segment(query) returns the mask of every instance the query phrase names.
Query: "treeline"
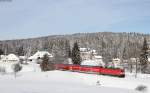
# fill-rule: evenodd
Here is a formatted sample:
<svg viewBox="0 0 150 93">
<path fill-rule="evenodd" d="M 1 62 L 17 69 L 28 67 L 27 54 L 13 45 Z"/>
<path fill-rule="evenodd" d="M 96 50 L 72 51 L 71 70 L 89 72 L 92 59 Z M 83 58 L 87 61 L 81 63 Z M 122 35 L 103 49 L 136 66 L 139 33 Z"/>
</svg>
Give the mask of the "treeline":
<svg viewBox="0 0 150 93">
<path fill-rule="evenodd" d="M 103 56 L 105 61 L 107 62 L 111 61 L 112 58 L 117 58 L 115 57 L 121 58 L 128 59 L 132 57 L 139 57 L 143 42 L 144 38 L 145 37 L 150 38 L 150 36 L 145 34 L 135 33 L 121 33 L 103 32 L 100 32 L 96 33 L 81 33 L 69 35 L 56 35 L 43 37 L 37 38 L 24 39 L 16 40 L 10 40 L 0 41 L 0 50 L 5 54 L 13 53 L 17 55 L 24 56 L 22 55 L 29 56 L 30 56 L 39 50 L 46 50 L 53 54 L 56 57 L 54 58 L 56 62 L 63 62 L 66 58 L 68 54 L 67 52 L 68 46 L 71 48 L 73 47 L 74 42 L 78 42 L 79 46 L 82 47 L 86 47 L 97 50 L 98 54 Z"/>
</svg>

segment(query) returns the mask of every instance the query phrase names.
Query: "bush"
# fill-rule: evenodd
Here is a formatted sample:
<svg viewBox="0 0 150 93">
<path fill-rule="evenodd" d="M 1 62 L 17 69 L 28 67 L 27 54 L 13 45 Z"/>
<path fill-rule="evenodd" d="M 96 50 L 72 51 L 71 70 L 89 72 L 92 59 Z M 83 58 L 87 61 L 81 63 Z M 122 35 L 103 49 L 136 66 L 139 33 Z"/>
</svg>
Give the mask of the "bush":
<svg viewBox="0 0 150 93">
<path fill-rule="evenodd" d="M 147 86 L 143 85 L 138 85 L 140 86 L 137 86 L 135 90 L 139 91 L 143 92 L 141 91 L 146 91 L 147 90 Z"/>
<path fill-rule="evenodd" d="M 16 73 L 20 71 L 22 68 L 22 66 L 18 63 L 13 65 L 12 66 L 12 70 L 13 68 L 15 79 L 16 77 Z"/>
</svg>

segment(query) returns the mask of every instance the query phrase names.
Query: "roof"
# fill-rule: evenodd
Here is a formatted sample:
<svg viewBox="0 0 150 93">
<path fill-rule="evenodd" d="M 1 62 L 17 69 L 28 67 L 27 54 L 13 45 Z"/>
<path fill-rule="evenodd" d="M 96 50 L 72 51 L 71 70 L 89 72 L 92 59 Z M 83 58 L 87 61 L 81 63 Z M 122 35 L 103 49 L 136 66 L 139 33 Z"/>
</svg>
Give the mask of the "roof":
<svg viewBox="0 0 150 93">
<path fill-rule="evenodd" d="M 90 50 L 89 48 L 80 48 L 81 53 L 82 52 L 86 52 Z"/>
<path fill-rule="evenodd" d="M 97 58 L 95 59 L 102 59 L 102 56 L 97 56 L 99 55 L 93 57 Z"/>
<path fill-rule="evenodd" d="M 34 55 L 28 58 L 29 59 L 37 59 L 38 57 L 42 58 L 44 55 L 48 55 L 49 57 L 53 57 L 53 55 L 46 51 L 37 51 Z"/>
<path fill-rule="evenodd" d="M 96 51 L 96 50 L 88 48 L 80 48 L 80 52 L 89 53 L 97 54 Z"/>
<path fill-rule="evenodd" d="M 81 65 L 92 66 L 104 66 L 104 65 L 103 61 L 90 60 L 85 60 L 81 62 Z"/>
<path fill-rule="evenodd" d="M 9 60 L 9 61 L 13 60 L 14 62 L 14 60 L 19 61 L 19 58 L 14 54 L 10 54 L 1 59 L 4 60 Z"/>
<path fill-rule="evenodd" d="M 20 59 L 26 59 L 28 57 L 24 56 L 19 56 Z"/>
</svg>

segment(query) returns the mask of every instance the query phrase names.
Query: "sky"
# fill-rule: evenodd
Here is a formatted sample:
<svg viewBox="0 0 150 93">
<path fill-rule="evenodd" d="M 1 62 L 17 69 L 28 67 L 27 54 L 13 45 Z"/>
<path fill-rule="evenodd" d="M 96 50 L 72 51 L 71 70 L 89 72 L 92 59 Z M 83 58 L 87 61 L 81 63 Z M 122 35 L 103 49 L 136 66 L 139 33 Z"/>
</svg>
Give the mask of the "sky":
<svg viewBox="0 0 150 93">
<path fill-rule="evenodd" d="M 133 32 L 144 33 L 149 34 L 150 26 L 150 0 L 0 0 L 0 40 L 17 39 L 23 38 L 27 38 L 52 35 L 71 34 L 75 33 L 96 32 L 103 32 L 107 31 L 110 32 Z"/>
</svg>

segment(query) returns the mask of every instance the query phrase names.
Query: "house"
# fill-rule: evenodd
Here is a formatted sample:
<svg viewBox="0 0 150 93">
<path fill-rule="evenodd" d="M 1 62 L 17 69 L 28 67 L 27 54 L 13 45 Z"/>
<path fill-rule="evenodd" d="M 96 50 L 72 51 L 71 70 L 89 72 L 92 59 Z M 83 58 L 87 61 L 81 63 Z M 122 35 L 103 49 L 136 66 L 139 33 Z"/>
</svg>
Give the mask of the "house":
<svg viewBox="0 0 150 93">
<path fill-rule="evenodd" d="M 95 50 L 88 48 L 80 48 L 80 53 L 82 61 L 83 60 L 88 60 L 93 59 L 96 54 L 97 56 L 97 54 L 96 50 Z"/>
<path fill-rule="evenodd" d="M 112 59 L 113 64 L 115 68 L 122 68 L 122 66 L 121 59 L 117 58 L 113 58 L 115 59 Z"/>
<path fill-rule="evenodd" d="M 17 56 L 14 54 L 10 54 L 6 56 L 4 56 L 2 57 L 1 62 L 14 63 L 18 63 L 20 61 L 18 56 Z"/>
<path fill-rule="evenodd" d="M 97 54 L 96 50 L 88 48 L 80 48 L 80 52 L 81 58 L 82 60 L 81 65 L 85 65 L 96 66 L 104 66 L 105 64 L 102 59 L 102 56 L 97 55 Z"/>
<path fill-rule="evenodd" d="M 136 64 L 137 63 L 135 62 L 140 63 L 140 59 L 138 58 L 130 58 L 130 62 L 131 60 L 132 64 Z"/>
<path fill-rule="evenodd" d="M 95 54 L 94 59 L 98 60 L 102 60 L 102 56 L 96 55 Z"/>
<path fill-rule="evenodd" d="M 101 64 L 101 66 L 105 66 L 105 64 L 103 60 L 102 56 L 98 55 L 95 55 L 93 58 L 93 60 Z"/>
<path fill-rule="evenodd" d="M 52 58 L 53 56 L 53 55 L 46 51 L 37 51 L 34 55 L 29 57 L 28 60 L 31 62 L 36 62 L 44 57 L 44 55 L 48 55 L 49 58 Z"/>
<path fill-rule="evenodd" d="M 85 60 L 81 62 L 81 65 L 88 66 L 103 66 L 104 68 L 105 65 L 103 61 L 91 60 Z"/>
<path fill-rule="evenodd" d="M 114 66 L 113 62 L 108 62 L 107 65 L 107 67 L 111 67 L 110 68 L 114 67 Z"/>
</svg>

